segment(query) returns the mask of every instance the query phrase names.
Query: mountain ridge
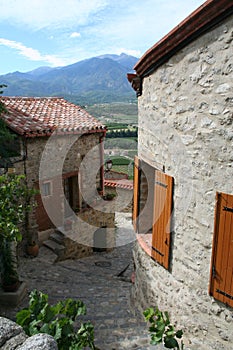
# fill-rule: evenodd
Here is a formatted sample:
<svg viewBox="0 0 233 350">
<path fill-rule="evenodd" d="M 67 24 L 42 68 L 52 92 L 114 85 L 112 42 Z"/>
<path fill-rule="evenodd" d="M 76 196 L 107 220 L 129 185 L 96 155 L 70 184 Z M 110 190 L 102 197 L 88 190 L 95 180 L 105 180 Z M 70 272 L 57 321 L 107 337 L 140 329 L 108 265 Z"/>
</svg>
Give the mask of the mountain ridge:
<svg viewBox="0 0 233 350">
<path fill-rule="evenodd" d="M 0 83 L 8 85 L 3 95 L 12 96 L 35 96 L 39 97 L 48 96 L 61 96 L 72 102 L 80 104 L 86 104 L 116 102 L 128 101 L 135 99 L 135 95 L 126 77 L 127 73 L 132 72 L 135 64 L 139 58 L 122 53 L 121 55 L 108 54 L 89 58 L 66 66 L 53 68 L 45 66 L 39 67 L 31 71 L 23 73 L 18 71 L 0 76 Z"/>
</svg>

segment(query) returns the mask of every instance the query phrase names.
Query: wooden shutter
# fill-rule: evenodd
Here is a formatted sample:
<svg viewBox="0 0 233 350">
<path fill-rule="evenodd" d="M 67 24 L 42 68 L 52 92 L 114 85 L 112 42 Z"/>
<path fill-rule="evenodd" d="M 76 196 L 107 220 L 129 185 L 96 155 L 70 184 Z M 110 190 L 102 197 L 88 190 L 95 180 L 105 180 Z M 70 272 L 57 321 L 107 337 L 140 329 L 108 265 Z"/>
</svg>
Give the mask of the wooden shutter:
<svg viewBox="0 0 233 350">
<path fill-rule="evenodd" d="M 159 171 L 155 171 L 154 199 L 153 223 L 152 238 L 152 258 L 162 265 L 167 269 L 169 269 L 170 243 L 171 243 L 171 219 L 173 203 L 173 178 L 165 173 Z"/>
<path fill-rule="evenodd" d="M 140 166 L 139 168 L 140 161 L 138 157 L 136 156 L 135 155 L 134 164 L 134 184 L 133 182 L 134 187 L 133 202 L 133 217 L 132 215 L 133 226 L 136 233 L 138 230 L 138 224 L 139 206 L 139 196 L 140 178 Z"/>
<path fill-rule="evenodd" d="M 215 222 L 213 242 L 212 261 L 211 271 L 210 288 L 210 294 L 215 298 L 224 303 L 233 307 L 233 195 L 222 193 L 217 193 L 216 197 Z"/>
</svg>

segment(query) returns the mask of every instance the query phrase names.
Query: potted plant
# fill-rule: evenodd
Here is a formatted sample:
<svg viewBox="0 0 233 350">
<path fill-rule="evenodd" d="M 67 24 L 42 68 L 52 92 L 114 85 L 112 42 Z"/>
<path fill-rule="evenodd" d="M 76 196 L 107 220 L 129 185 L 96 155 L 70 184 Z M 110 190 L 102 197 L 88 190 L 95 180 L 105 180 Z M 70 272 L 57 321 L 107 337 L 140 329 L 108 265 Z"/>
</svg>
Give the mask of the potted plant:
<svg viewBox="0 0 233 350">
<path fill-rule="evenodd" d="M 30 240 L 27 244 L 27 254 L 30 256 L 34 257 L 38 256 L 39 250 L 39 246 L 35 240 Z"/>
<path fill-rule="evenodd" d="M 114 193 L 107 193 L 106 196 L 105 194 L 103 198 L 106 200 L 113 200 L 116 196 L 116 194 Z"/>
</svg>

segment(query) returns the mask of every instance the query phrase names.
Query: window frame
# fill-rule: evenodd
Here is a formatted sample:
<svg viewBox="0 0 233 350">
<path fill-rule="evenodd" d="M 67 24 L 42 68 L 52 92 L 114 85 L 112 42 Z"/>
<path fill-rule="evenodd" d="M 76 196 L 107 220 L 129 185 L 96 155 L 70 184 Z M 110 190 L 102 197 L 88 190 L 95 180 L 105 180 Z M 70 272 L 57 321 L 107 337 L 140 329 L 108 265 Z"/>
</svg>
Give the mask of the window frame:
<svg viewBox="0 0 233 350">
<path fill-rule="evenodd" d="M 170 262 L 171 252 L 170 254 L 172 230 L 173 200 L 174 178 L 141 159 L 136 156 L 135 158 L 134 171 L 134 183 L 133 216 L 132 214 L 134 228 L 137 235 L 137 239 L 141 246 L 151 258 L 167 269 L 170 270 Z M 157 226 L 155 220 L 156 211 L 157 207 L 161 201 L 159 197 L 160 202 L 157 202 L 156 193 L 157 187 L 162 184 L 165 192 L 164 200 L 161 204 L 162 208 L 160 215 L 164 215 L 166 221 L 165 225 L 161 219 L 160 225 L 161 233 L 158 229 L 156 233 Z M 147 200 L 150 195 L 149 205 L 145 204 L 145 206 L 141 209 L 141 191 L 145 190 L 145 182 L 142 186 L 143 170 L 143 162 L 149 167 L 149 180 L 145 174 L 145 178 L 147 181 Z M 150 206 L 152 200 L 151 218 L 148 217 Z M 139 224 L 142 220 L 144 214 L 145 215 L 143 224 Z M 156 240 L 159 234 L 159 238 L 158 243 Z M 151 190 L 154 194 L 149 194 Z M 169 232 L 167 232 L 167 227 L 169 227 Z M 162 255 L 159 249 L 162 249 Z M 164 204 L 167 208 L 163 208 Z M 142 230 L 146 229 L 143 233 Z M 166 184 L 163 184 L 164 180 Z M 139 219 L 141 214 L 141 220 Z"/>
<path fill-rule="evenodd" d="M 46 197 L 48 197 L 52 196 L 53 190 L 52 185 L 52 181 L 45 181 L 47 182 L 43 182 L 41 186 L 41 196 Z M 46 187 L 44 186 L 48 186 L 48 189 L 45 190 Z"/>
</svg>

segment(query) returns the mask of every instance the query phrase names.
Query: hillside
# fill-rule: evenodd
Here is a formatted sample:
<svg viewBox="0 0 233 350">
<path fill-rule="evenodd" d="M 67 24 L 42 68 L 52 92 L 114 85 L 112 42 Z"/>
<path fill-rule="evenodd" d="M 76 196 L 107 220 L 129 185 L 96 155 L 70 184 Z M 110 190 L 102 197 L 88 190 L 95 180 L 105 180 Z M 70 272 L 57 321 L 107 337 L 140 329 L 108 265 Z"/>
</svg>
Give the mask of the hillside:
<svg viewBox="0 0 233 350">
<path fill-rule="evenodd" d="M 120 102 L 127 102 L 135 100 L 135 95 L 127 79 L 126 74 L 131 71 L 138 58 L 123 53 L 120 55 L 113 55 L 109 54 L 84 60 L 71 65 L 56 68 L 44 67 L 40 67 L 32 71 L 24 73 L 16 72 L 0 76 L 0 83 L 8 85 L 3 94 L 10 96 L 61 96 L 72 102 L 83 105 L 97 103 Z"/>
</svg>

